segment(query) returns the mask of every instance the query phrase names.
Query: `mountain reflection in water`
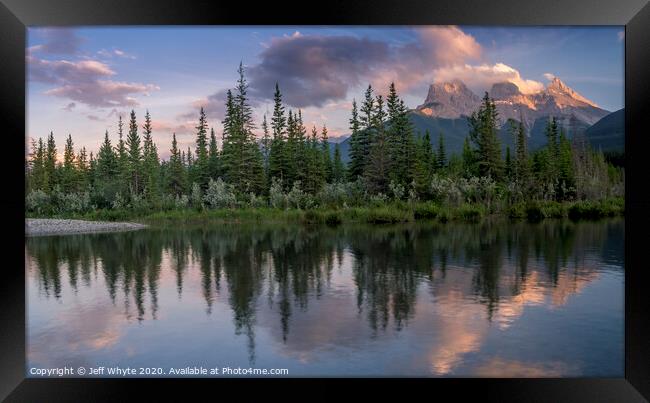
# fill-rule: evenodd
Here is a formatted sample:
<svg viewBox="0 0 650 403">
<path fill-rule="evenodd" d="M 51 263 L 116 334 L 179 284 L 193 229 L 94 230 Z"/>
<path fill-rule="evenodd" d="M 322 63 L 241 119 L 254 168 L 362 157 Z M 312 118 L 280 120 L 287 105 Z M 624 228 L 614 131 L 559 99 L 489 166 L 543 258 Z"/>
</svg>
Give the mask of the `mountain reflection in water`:
<svg viewBox="0 0 650 403">
<path fill-rule="evenodd" d="M 623 350 L 624 219 L 591 222 L 547 221 L 538 224 L 498 222 L 475 224 L 313 227 L 299 226 L 222 226 L 157 229 L 120 233 L 26 238 L 26 263 L 28 287 L 28 366 L 107 365 L 162 367 L 194 365 L 289 369 L 289 376 L 357 375 L 551 377 L 566 376 L 623 376 Z"/>
</svg>

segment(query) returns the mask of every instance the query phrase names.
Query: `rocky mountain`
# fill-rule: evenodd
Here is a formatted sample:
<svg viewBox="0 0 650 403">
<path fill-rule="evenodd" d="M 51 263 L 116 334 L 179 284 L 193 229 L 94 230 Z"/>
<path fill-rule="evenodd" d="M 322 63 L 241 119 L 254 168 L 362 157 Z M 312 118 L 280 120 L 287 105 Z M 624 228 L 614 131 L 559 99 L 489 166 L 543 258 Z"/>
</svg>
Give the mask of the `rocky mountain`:
<svg viewBox="0 0 650 403">
<path fill-rule="evenodd" d="M 536 93 L 525 94 L 514 84 L 509 82 L 495 83 L 488 93 L 494 99 L 501 125 L 499 136 L 502 147 L 514 147 L 514 141 L 505 124 L 508 119 L 523 120 L 527 128 L 529 149 L 533 150 L 545 145 L 547 140 L 544 131 L 549 117 L 555 117 L 570 138 L 577 131 L 584 132 L 595 147 L 599 146 L 604 150 L 622 147 L 623 142 L 621 117 L 617 116 L 621 111 L 611 113 L 601 108 L 569 87 L 558 78 L 553 78 L 546 88 Z M 409 116 L 416 133 L 423 134 L 426 130 L 430 132 L 432 143 L 437 146 L 438 136 L 442 133 L 449 153 L 459 153 L 462 149 L 463 142 L 469 131 L 468 117 L 480 107 L 481 97 L 474 93 L 459 79 L 443 83 L 435 83 L 430 86 L 427 96 L 423 104 L 410 111 Z M 349 138 L 339 142 L 343 160 L 348 162 Z M 332 153 L 335 145 L 331 144 Z"/>
<path fill-rule="evenodd" d="M 544 90 L 534 93 L 522 93 L 515 83 L 507 82 L 495 83 L 488 92 L 494 100 L 502 124 L 511 118 L 524 121 L 528 129 L 532 128 L 536 120 L 553 116 L 568 124 L 571 117 L 588 126 L 592 125 L 609 113 L 575 91 L 562 82 L 559 78 L 554 77 Z M 437 118 L 455 119 L 470 115 L 480 107 L 481 98 L 466 87 L 462 81 L 454 80 L 449 82 L 432 84 L 429 89 L 427 97 L 422 105 L 418 106 L 415 110 L 426 116 Z"/>
</svg>

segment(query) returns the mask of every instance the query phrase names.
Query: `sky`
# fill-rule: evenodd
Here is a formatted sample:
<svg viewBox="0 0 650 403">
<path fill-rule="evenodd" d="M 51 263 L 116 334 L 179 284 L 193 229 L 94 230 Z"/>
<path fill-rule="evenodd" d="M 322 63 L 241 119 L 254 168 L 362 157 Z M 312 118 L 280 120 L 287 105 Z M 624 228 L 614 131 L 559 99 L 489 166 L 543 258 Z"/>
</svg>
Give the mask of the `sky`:
<svg viewBox="0 0 650 403">
<path fill-rule="evenodd" d="M 579 93 L 604 109 L 614 111 L 624 107 L 624 26 L 586 27 L 370 26 L 239 26 L 228 27 L 200 26 L 108 27 L 29 27 L 26 53 L 27 71 L 27 140 L 45 138 L 52 130 L 61 155 L 65 138 L 71 133 L 76 149 L 83 146 L 96 153 L 106 130 L 114 143 L 117 138 L 118 115 L 126 121 L 133 108 L 141 124 L 147 109 L 153 118 L 153 136 L 162 158 L 168 158 L 172 133 L 176 133 L 180 148 L 194 147 L 194 133 L 200 107 L 205 107 L 209 124 L 220 138 L 226 90 L 235 86 L 239 62 L 244 65 L 256 121 L 259 127 L 264 114 L 271 115 L 274 84 L 279 83 L 287 109 L 301 110 L 307 128 L 327 126 L 330 137 L 347 135 L 352 99 L 362 99 L 365 88 L 371 83 L 377 94 L 385 94 L 391 81 L 410 109 L 424 103 L 430 83 L 460 79 L 479 96 L 496 82 L 513 81 L 525 94 L 542 90 L 553 77 L 557 77 Z"/>
</svg>

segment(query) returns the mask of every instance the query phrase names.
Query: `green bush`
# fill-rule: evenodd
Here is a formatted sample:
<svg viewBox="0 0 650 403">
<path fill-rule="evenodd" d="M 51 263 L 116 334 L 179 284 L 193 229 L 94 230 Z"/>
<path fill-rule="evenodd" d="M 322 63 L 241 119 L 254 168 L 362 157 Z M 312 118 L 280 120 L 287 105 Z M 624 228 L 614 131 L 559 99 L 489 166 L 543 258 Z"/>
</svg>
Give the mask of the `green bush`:
<svg viewBox="0 0 650 403">
<path fill-rule="evenodd" d="M 460 206 L 456 212 L 456 216 L 461 219 L 465 221 L 477 221 L 481 219 L 485 214 L 484 208 L 477 205 L 465 204 Z"/>
<path fill-rule="evenodd" d="M 434 219 L 439 215 L 439 210 L 438 206 L 432 203 L 416 203 L 413 208 L 413 215 L 416 220 L 423 219 Z"/>
</svg>

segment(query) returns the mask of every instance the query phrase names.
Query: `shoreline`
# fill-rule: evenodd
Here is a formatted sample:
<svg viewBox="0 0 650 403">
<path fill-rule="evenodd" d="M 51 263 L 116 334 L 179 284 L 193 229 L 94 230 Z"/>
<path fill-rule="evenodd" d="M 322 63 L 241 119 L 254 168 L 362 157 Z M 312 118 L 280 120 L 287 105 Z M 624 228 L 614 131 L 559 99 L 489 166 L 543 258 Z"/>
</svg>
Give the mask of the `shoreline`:
<svg viewBox="0 0 650 403">
<path fill-rule="evenodd" d="M 144 224 L 129 222 L 114 222 L 68 219 L 30 218 L 26 218 L 25 223 L 25 237 L 36 236 L 58 235 L 77 234 L 83 234 L 107 232 L 115 232 L 139 230 L 148 227 Z"/>
<path fill-rule="evenodd" d="M 335 225 L 351 223 L 383 224 L 425 221 L 452 222 L 475 222 L 485 219 L 498 217 L 506 219 L 535 221 L 564 218 L 575 220 L 586 219 L 597 219 L 615 216 L 625 216 L 624 199 L 618 198 L 591 202 L 587 201 L 565 203 L 549 202 L 522 203 L 490 209 L 481 204 L 464 204 L 457 206 L 441 206 L 434 203 L 420 202 L 411 204 L 403 202 L 361 207 L 349 207 L 345 208 L 327 207 L 308 209 L 277 209 L 265 207 L 251 208 L 193 209 L 155 211 L 105 210 L 96 210 L 91 213 L 48 217 L 64 221 L 73 220 L 81 220 L 92 223 L 99 223 L 110 231 L 115 225 L 121 226 L 120 230 L 138 229 L 144 226 L 162 226 L 179 224 L 216 223 L 242 224 L 247 223 L 271 223 L 320 224 Z M 79 233 L 75 230 L 67 233 Z"/>
</svg>

